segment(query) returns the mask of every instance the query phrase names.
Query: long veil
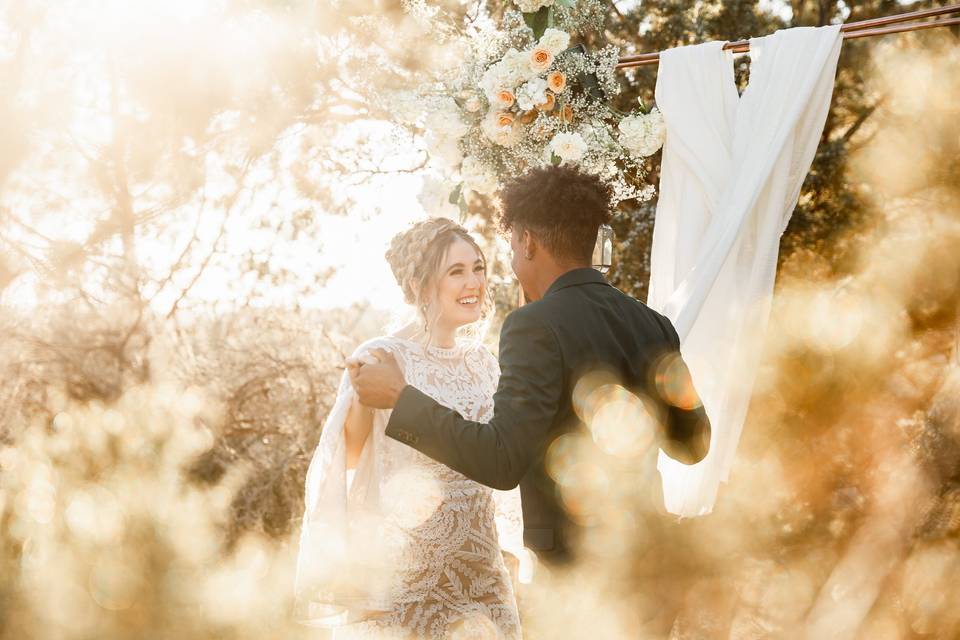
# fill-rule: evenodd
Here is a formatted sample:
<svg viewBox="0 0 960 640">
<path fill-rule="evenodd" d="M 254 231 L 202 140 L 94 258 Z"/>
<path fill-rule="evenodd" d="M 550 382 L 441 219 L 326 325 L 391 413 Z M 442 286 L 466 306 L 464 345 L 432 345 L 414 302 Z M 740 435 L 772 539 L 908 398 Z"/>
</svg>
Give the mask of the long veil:
<svg viewBox="0 0 960 640">
<path fill-rule="evenodd" d="M 383 470 L 377 468 L 381 457 L 386 419 L 390 412 L 379 410 L 374 411 L 373 425 L 351 483 L 348 488 L 344 427 L 351 405 L 358 400 L 345 371 L 339 385 L 336 400 L 323 425 L 321 436 L 308 468 L 305 485 L 305 500 L 295 581 L 296 617 L 303 622 L 319 626 L 335 626 L 359 619 L 369 612 L 387 610 L 389 595 L 384 581 L 373 580 L 378 559 L 384 561 L 382 554 L 358 555 L 358 547 L 364 538 L 376 539 L 380 509 L 378 477 Z M 368 344 L 369 347 L 386 345 Z"/>
</svg>

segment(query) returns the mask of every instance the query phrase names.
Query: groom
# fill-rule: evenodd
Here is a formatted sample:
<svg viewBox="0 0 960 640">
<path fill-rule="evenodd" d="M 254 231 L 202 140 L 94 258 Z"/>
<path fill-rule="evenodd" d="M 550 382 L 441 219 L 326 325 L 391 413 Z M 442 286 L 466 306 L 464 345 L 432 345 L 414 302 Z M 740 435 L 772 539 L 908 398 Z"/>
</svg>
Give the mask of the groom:
<svg viewBox="0 0 960 640">
<path fill-rule="evenodd" d="M 567 167 L 537 168 L 508 186 L 502 194 L 502 227 L 511 234 L 512 266 L 529 302 L 507 316 L 501 329 L 499 355 L 501 373 L 490 423 L 470 422 L 406 383 L 391 353 L 377 351 L 380 362 L 351 370 L 352 381 L 363 405 L 393 410 L 385 434 L 484 485 L 503 490 L 521 487 L 525 543 L 545 563 L 558 566 L 570 560 L 578 526 L 565 512 L 555 481 L 548 473 L 545 457 L 549 445 L 562 435 L 587 429 L 574 409 L 574 388 L 586 375 L 599 373 L 647 401 L 659 418 L 656 443 L 672 458 L 691 465 L 706 456 L 711 429 L 679 354 L 679 339 L 669 320 L 610 285 L 590 264 L 599 226 L 611 218 L 609 189 L 597 178 Z M 657 368 L 672 357 L 670 388 L 683 392 L 669 394 L 654 380 Z M 619 427 L 642 429 L 640 424 Z"/>
</svg>

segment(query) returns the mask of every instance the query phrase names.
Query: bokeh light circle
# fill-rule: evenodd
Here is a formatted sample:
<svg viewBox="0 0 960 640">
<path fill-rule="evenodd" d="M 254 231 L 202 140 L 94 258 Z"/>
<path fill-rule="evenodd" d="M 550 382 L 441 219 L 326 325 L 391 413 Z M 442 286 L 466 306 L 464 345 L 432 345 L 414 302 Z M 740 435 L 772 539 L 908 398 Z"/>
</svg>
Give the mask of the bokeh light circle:
<svg viewBox="0 0 960 640">
<path fill-rule="evenodd" d="M 692 378 L 687 367 L 679 353 L 673 352 L 664 356 L 657 361 L 654 368 L 654 380 L 657 391 L 661 398 L 668 404 L 687 410 L 695 409 L 702 404 L 694 386 Z"/>
</svg>

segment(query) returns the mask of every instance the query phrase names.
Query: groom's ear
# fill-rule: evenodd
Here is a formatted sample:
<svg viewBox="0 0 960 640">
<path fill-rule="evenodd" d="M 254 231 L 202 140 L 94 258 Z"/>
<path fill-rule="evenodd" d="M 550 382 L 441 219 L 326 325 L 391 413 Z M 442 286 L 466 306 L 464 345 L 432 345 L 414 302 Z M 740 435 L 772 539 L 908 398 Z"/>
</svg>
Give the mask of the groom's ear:
<svg viewBox="0 0 960 640">
<path fill-rule="evenodd" d="M 534 258 L 539 248 L 538 242 L 534 234 L 533 234 L 527 229 L 523 229 L 521 237 L 521 246 L 522 246 L 525 259 L 530 260 Z"/>
</svg>

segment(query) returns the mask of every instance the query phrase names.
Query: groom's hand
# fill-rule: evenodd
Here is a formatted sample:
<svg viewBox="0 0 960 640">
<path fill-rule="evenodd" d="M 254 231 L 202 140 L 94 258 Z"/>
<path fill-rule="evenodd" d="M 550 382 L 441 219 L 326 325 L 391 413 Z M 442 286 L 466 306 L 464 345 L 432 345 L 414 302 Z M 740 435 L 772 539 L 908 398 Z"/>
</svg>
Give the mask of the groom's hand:
<svg viewBox="0 0 960 640">
<path fill-rule="evenodd" d="M 375 363 L 348 367 L 352 384 L 358 395 L 361 404 L 372 408 L 383 409 L 391 409 L 395 406 L 406 383 L 402 372 L 393 355 L 382 349 L 374 349 L 369 352 L 379 361 Z"/>
</svg>

